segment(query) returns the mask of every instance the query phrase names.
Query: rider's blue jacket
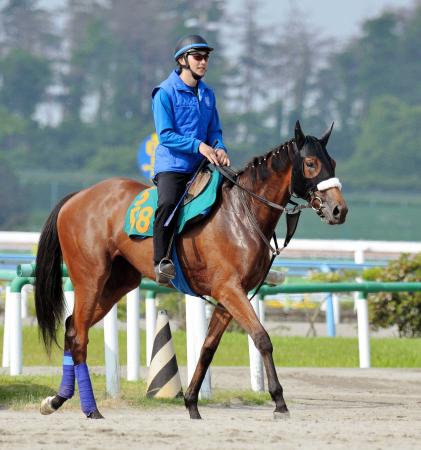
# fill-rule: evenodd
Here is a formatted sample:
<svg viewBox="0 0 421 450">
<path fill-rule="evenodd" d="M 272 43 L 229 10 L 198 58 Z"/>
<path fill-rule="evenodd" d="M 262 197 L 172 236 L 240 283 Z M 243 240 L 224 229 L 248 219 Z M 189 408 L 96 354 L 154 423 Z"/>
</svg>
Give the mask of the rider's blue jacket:
<svg viewBox="0 0 421 450">
<path fill-rule="evenodd" d="M 155 174 L 166 171 L 191 173 L 195 171 L 204 157 L 199 151 L 201 141 L 212 146 L 216 143 L 216 147 L 225 149 L 222 137 L 222 132 L 215 101 L 215 96 L 213 90 L 201 80 L 198 83 L 197 96 L 193 88 L 183 82 L 176 71 L 173 71 L 168 78 L 152 91 L 152 106 L 156 130 L 158 137 L 159 143 L 156 149 L 154 170 Z"/>
</svg>

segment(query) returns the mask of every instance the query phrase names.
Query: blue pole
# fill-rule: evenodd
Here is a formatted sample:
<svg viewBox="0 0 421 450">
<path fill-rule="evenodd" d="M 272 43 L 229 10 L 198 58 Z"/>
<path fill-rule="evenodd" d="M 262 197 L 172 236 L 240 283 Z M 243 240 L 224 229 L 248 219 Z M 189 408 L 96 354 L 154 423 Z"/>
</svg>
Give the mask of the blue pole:
<svg viewBox="0 0 421 450">
<path fill-rule="evenodd" d="M 329 337 L 334 337 L 336 336 L 336 332 L 334 316 L 333 300 L 332 293 L 329 293 L 326 298 L 326 317 L 327 333 Z"/>
<path fill-rule="evenodd" d="M 326 299 L 326 319 L 327 335 L 330 337 L 335 337 L 336 335 L 334 316 L 333 302 L 332 293 L 328 293 Z M 321 266 L 321 271 L 325 273 L 330 273 L 331 271 L 330 267 L 326 264 L 326 265 Z"/>
</svg>

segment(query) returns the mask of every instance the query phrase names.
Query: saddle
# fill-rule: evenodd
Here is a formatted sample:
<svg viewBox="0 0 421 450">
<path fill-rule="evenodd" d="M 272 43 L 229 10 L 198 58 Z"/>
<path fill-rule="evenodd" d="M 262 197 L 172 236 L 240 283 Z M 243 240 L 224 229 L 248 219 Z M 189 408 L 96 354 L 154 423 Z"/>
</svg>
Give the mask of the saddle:
<svg viewBox="0 0 421 450">
<path fill-rule="evenodd" d="M 197 175 L 194 181 L 191 185 L 183 201 L 183 205 L 185 205 L 192 201 L 196 197 L 207 187 L 211 180 L 212 172 L 207 168 L 205 168 Z"/>
</svg>

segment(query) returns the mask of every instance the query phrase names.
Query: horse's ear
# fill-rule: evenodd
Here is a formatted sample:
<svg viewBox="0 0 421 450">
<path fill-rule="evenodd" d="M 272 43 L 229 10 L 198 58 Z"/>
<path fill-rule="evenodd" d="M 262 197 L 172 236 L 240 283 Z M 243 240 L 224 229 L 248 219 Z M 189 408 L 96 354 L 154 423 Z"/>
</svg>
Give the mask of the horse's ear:
<svg viewBox="0 0 421 450">
<path fill-rule="evenodd" d="M 297 120 L 295 126 L 295 140 L 298 150 L 302 150 L 300 149 L 304 146 L 305 140 L 305 136 L 301 128 L 301 126 L 299 120 Z"/>
<path fill-rule="evenodd" d="M 322 144 L 325 148 L 329 140 L 334 124 L 334 122 L 332 122 L 332 123 L 329 128 L 328 128 L 324 134 L 319 140 Z"/>
</svg>

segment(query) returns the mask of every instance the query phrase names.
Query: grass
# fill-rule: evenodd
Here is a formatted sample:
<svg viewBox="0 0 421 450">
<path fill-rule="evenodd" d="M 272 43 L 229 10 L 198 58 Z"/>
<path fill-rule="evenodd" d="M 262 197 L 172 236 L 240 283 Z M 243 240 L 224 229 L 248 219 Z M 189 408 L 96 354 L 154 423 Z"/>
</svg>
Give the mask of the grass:
<svg viewBox="0 0 421 450">
<path fill-rule="evenodd" d="M 38 409 L 42 400 L 47 396 L 55 395 L 62 378 L 58 376 L 24 376 L 18 377 L 0 376 L 0 408 L 19 409 Z M 153 408 L 175 405 L 183 407 L 184 403 L 183 399 L 151 399 L 146 397 L 146 385 L 145 381 L 129 382 L 123 379 L 120 380 L 121 393 L 119 399 L 112 399 L 107 397 L 105 389 L 105 376 L 91 375 L 94 392 L 99 410 L 105 407 L 114 408 L 128 406 L 134 407 Z M 244 390 L 229 391 L 219 390 L 213 390 L 212 399 L 200 401 L 201 405 L 216 404 L 227 406 L 240 403 L 246 405 L 262 405 L 271 401 L 269 393 L 260 393 Z M 75 397 L 66 402 L 66 409 L 80 410 L 79 396 L 76 389 Z"/>
<path fill-rule="evenodd" d="M 313 338 L 272 336 L 275 364 L 280 367 L 358 367 L 358 343 L 356 338 Z M 55 394 L 61 380 L 61 376 L 25 376 L 13 377 L 0 375 L 0 406 L 13 409 L 38 408 L 41 400 L 47 396 Z M 421 368 L 421 339 L 371 338 L 371 353 L 372 367 Z M 92 374 L 92 381 L 99 408 L 128 406 L 148 408 L 161 407 L 165 405 L 183 405 L 182 399 L 166 400 L 147 399 L 145 395 L 146 386 L 144 381 L 132 382 L 121 379 L 121 395 L 118 400 L 107 398 L 105 386 L 105 377 Z M 214 366 L 249 366 L 247 335 L 233 332 L 225 334 L 213 362 Z M 23 332 L 24 366 L 61 366 L 62 351 L 54 347 L 49 360 L 39 340 L 36 327 L 24 327 Z M 221 391 L 215 390 L 211 400 L 201 401 L 201 404 L 221 404 L 227 406 L 234 404 L 246 404 L 261 405 L 271 401 L 268 393 L 256 393 L 247 390 L 229 391 Z M 104 354 L 103 329 L 93 328 L 90 333 L 90 343 L 88 347 L 88 362 L 90 366 L 104 366 Z M 186 340 L 184 331 L 175 331 L 172 336 L 179 365 L 186 365 Z M 121 364 L 126 365 L 126 331 L 120 331 L 119 338 Z M 75 395 L 73 399 L 67 402 L 66 408 L 79 409 L 79 396 Z M 142 353 L 141 364 L 145 365 L 144 358 L 145 332 L 141 334 Z M 3 330 L 0 326 L 0 343 L 3 336 Z"/>
<path fill-rule="evenodd" d="M 359 363 L 357 338 L 334 338 L 322 337 L 314 338 L 273 336 L 272 341 L 274 349 L 274 358 L 276 366 L 295 367 L 358 367 Z M 371 338 L 371 355 L 372 367 L 421 368 L 421 339 L 385 338 Z M 219 348 L 214 358 L 213 364 L 217 366 L 249 366 L 247 336 L 240 333 L 233 332 L 224 334 Z M 61 366 L 62 352 L 59 348 L 53 348 L 50 360 L 46 355 L 42 345 L 38 338 L 38 331 L 36 327 L 23 327 L 23 366 Z M 104 353 L 103 330 L 99 328 L 93 328 L 90 332 L 90 342 L 88 348 L 88 365 L 93 366 L 104 366 Z M 186 337 L 184 331 L 174 331 L 173 336 L 173 341 L 177 357 L 178 364 L 183 366 L 187 365 L 186 348 Z M 126 365 L 126 331 L 119 331 L 119 340 L 120 364 Z M 145 365 L 145 333 L 141 332 L 141 365 Z M 4 328 L 0 327 L 0 342 L 2 342 Z M 59 342 L 63 341 L 61 334 Z"/>
</svg>

